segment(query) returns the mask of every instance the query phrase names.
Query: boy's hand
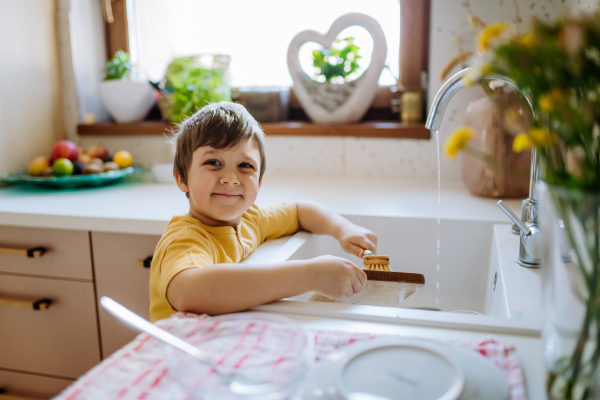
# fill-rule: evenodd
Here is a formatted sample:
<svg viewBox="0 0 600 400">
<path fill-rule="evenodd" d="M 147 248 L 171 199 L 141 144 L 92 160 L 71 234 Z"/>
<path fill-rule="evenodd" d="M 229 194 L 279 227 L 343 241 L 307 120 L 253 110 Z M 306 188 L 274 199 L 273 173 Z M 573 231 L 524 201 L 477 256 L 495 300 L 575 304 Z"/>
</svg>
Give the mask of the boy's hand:
<svg viewBox="0 0 600 400">
<path fill-rule="evenodd" d="M 338 239 L 341 246 L 348 253 L 358 256 L 360 258 L 364 258 L 364 250 L 369 250 L 376 254 L 377 240 L 377 236 L 371 231 L 363 227 L 352 224 L 343 227 L 340 231 Z"/>
<path fill-rule="evenodd" d="M 354 293 L 359 293 L 362 289 L 367 280 L 367 276 L 362 269 L 358 267 L 348 260 L 338 257 L 328 255 L 318 257 L 308 260 L 307 270 L 314 291 L 331 298 L 351 297 Z"/>
</svg>

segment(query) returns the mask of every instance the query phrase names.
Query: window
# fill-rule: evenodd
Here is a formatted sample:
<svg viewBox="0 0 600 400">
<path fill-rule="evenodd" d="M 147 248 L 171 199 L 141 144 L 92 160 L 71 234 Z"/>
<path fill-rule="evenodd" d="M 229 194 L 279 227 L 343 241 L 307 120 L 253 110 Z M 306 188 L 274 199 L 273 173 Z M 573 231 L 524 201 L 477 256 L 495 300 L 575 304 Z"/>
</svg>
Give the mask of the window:
<svg viewBox="0 0 600 400">
<path fill-rule="evenodd" d="M 168 63 L 175 57 L 209 53 L 226 54 L 231 56 L 230 70 L 232 87 L 263 86 L 291 86 L 292 82 L 286 62 L 288 46 L 298 32 L 309 29 L 325 34 L 333 22 L 342 15 L 352 12 L 360 12 L 371 16 L 379 22 L 385 34 L 388 48 L 386 63 L 392 71 L 384 70 L 379 81 L 380 85 L 395 85 L 399 69 L 400 8 L 398 0 L 305 0 L 298 2 L 287 0 L 171 0 L 128 0 L 128 12 L 130 47 L 132 58 L 153 81 L 161 80 Z M 358 61 L 362 71 L 368 66 L 373 45 L 370 35 L 361 27 L 350 27 L 343 31 L 339 37 L 353 36 L 363 58 Z M 312 65 L 312 50 L 322 47 L 315 43 L 306 43 L 301 50 L 299 58 L 305 71 L 314 77 Z"/>
<path fill-rule="evenodd" d="M 232 57 L 230 68 L 233 87 L 260 85 L 291 85 L 286 59 L 289 42 L 301 30 L 310 29 L 325 33 L 333 21 L 347 12 L 363 12 L 376 18 L 384 30 L 387 42 L 387 65 L 391 68 L 383 71 L 379 82 L 382 86 L 365 118 L 368 123 L 343 126 L 312 126 L 308 123 L 286 123 L 262 124 L 267 135 L 314 135 L 429 138 L 429 131 L 421 124 L 401 124 L 397 113 L 391 116 L 390 101 L 395 96 L 386 85 L 393 85 L 399 76 L 398 86 L 422 91 L 423 74 L 428 71 L 428 53 L 430 0 L 211 0 L 105 0 L 103 4 L 111 4 L 115 23 L 107 23 L 107 57 L 111 57 L 116 50 L 122 49 L 130 52 L 133 59 L 141 64 L 143 72 L 154 80 L 160 79 L 171 57 L 207 53 L 229 53 Z M 163 134 L 166 124 L 158 122 L 120 128 L 115 124 L 79 125 L 78 133 L 86 135 Z M 364 63 L 368 65 L 371 42 L 370 37 L 360 27 L 346 33 L 354 35 L 363 49 Z M 296 121 L 303 112 L 293 98 L 290 119 Z M 304 72 L 311 74 L 312 60 L 305 56 Z M 300 51 L 300 58 L 312 50 L 308 42 Z"/>
</svg>

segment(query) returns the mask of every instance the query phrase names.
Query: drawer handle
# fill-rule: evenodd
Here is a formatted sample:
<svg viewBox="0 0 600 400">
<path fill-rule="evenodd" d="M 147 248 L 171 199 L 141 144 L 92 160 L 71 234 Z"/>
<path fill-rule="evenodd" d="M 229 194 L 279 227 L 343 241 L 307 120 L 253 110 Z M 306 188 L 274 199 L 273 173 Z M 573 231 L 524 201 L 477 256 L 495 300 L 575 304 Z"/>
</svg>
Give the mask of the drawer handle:
<svg viewBox="0 0 600 400">
<path fill-rule="evenodd" d="M 35 248 L 24 249 L 0 248 L 0 254 L 11 255 L 24 256 L 30 258 L 38 258 L 42 256 L 46 252 L 46 248 L 42 247 L 33 247 Z"/>
<path fill-rule="evenodd" d="M 12 395 L 7 394 L 5 390 L 2 388 L 0 388 L 0 400 L 37 400 L 29 397 L 25 397 Z"/>
<path fill-rule="evenodd" d="M 51 300 L 47 298 L 43 298 L 39 300 L 35 301 L 23 301 L 1 298 L 0 299 L 0 306 L 8 306 L 24 308 L 36 310 L 44 310 L 48 309 L 51 303 Z"/>
<path fill-rule="evenodd" d="M 138 259 L 136 265 L 142 267 L 146 268 L 150 268 L 153 257 L 154 256 L 148 256 L 147 258 L 143 259 Z"/>
</svg>

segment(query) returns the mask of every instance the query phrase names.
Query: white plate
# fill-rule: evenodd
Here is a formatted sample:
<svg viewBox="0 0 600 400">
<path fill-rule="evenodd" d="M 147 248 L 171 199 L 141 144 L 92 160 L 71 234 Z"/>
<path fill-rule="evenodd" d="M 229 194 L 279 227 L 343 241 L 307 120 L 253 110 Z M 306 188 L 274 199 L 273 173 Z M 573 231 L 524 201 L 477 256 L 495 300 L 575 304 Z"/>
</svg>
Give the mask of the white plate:
<svg viewBox="0 0 600 400">
<path fill-rule="evenodd" d="M 506 400 L 508 396 L 508 385 L 505 372 L 489 360 L 475 352 L 453 345 L 422 339 L 390 338 L 392 339 L 378 339 L 353 345 L 332 353 L 315 365 L 308 374 L 303 391 L 302 400 L 384 400 L 427 399 L 444 400 L 452 399 L 463 400 Z"/>
</svg>

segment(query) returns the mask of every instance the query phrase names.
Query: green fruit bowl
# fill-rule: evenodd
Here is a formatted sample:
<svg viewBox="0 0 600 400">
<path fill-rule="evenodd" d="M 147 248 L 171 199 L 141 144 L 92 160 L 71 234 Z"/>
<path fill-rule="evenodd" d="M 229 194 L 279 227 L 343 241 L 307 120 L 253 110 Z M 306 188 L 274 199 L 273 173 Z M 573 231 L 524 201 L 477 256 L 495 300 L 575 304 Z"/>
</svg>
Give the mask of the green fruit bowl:
<svg viewBox="0 0 600 400">
<path fill-rule="evenodd" d="M 0 176 L 0 182 L 30 184 L 38 186 L 63 189 L 67 189 L 102 186 L 116 182 L 129 175 L 139 174 L 147 172 L 147 168 L 135 167 L 129 167 L 123 169 L 88 175 L 75 175 L 59 177 L 39 177 L 31 176 L 26 172 L 17 173 Z"/>
</svg>

